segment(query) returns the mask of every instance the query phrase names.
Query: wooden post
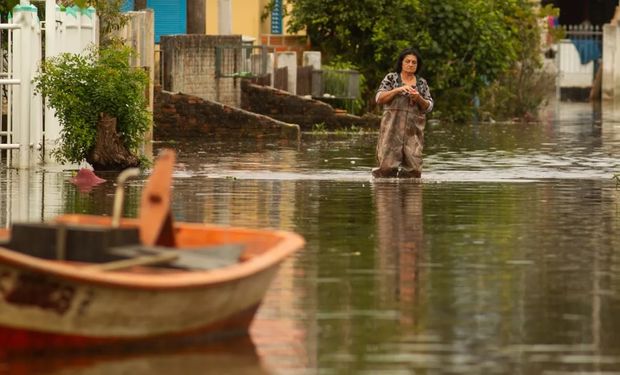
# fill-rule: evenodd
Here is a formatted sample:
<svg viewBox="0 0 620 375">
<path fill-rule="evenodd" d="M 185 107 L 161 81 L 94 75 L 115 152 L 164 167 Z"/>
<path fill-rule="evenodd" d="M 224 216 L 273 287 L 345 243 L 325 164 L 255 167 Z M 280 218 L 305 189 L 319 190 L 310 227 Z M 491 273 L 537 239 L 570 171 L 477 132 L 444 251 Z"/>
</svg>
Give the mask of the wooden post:
<svg viewBox="0 0 620 375">
<path fill-rule="evenodd" d="M 142 10 L 146 9 L 147 5 L 147 1 L 145 0 L 135 0 L 134 5 L 134 9 L 135 11 Z"/>
<path fill-rule="evenodd" d="M 205 0 L 187 0 L 187 13 L 186 17 L 187 23 L 187 34 L 206 34 L 206 21 Z"/>
</svg>

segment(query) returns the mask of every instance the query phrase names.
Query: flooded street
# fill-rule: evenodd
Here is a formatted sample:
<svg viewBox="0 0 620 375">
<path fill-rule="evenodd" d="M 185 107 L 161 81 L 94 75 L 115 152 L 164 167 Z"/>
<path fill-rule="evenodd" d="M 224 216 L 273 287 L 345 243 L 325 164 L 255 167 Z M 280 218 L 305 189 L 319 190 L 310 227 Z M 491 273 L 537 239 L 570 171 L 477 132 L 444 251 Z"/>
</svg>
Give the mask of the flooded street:
<svg viewBox="0 0 620 375">
<path fill-rule="evenodd" d="M 612 176 L 620 171 L 620 117 L 612 107 L 595 108 L 585 103 L 564 103 L 552 106 L 540 124 L 475 124 L 464 126 L 429 123 L 427 127 L 423 181 L 371 180 L 377 134 L 338 134 L 304 133 L 300 144 L 279 145 L 266 142 L 214 143 L 206 139 L 183 142 L 157 143 L 154 148 L 173 147 L 179 154 L 173 189 L 173 213 L 176 220 L 292 230 L 304 236 L 308 245 L 283 265 L 252 326 L 250 340 L 239 340 L 223 345 L 172 343 L 169 347 L 122 353 L 28 359 L 0 357 L 0 373 L 107 374 L 115 373 L 260 374 L 605 374 L 620 373 L 620 190 Z M 111 214 L 115 174 L 99 174 L 109 181 L 83 193 L 70 183 L 71 171 L 16 171 L 0 169 L 0 225 L 23 220 L 42 221 L 61 213 Z M 135 216 L 146 175 L 130 181 L 125 207 L 126 216 Z"/>
</svg>

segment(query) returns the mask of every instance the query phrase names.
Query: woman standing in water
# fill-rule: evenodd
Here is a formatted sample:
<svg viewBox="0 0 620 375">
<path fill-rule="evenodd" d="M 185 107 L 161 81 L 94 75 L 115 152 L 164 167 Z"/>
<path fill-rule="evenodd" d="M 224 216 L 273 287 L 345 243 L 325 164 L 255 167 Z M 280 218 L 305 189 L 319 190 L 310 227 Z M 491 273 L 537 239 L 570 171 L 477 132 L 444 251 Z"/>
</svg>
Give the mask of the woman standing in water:
<svg viewBox="0 0 620 375">
<path fill-rule="evenodd" d="M 433 107 L 433 102 L 427 82 L 416 74 L 422 69 L 422 62 L 419 52 L 411 47 L 401 52 L 397 60 L 394 72 L 388 73 L 382 81 L 375 98 L 377 104 L 383 105 L 383 114 L 377 147 L 377 158 L 379 166 L 372 171 L 373 177 L 391 177 L 420 178 L 422 169 L 422 153 L 424 140 L 425 114 L 431 111 Z"/>
</svg>

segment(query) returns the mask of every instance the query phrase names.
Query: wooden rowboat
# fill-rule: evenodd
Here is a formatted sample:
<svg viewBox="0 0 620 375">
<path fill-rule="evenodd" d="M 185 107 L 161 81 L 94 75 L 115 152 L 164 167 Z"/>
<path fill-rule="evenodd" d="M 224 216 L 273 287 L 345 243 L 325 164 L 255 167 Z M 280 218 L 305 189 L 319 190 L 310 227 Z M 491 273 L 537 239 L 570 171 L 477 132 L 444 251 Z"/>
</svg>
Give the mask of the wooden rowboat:
<svg viewBox="0 0 620 375">
<path fill-rule="evenodd" d="M 0 249 L 0 347 L 3 351 L 81 347 L 129 342 L 158 340 L 190 335 L 197 335 L 217 338 L 246 334 L 250 323 L 282 261 L 304 245 L 303 239 L 298 234 L 277 230 L 259 230 L 190 223 L 174 223 L 170 212 L 170 189 L 175 156 L 171 150 L 161 154 L 143 191 L 139 217 L 135 219 L 121 218 L 116 209 L 113 217 L 81 215 L 64 215 L 47 224 L 14 224 L 10 231 L 3 232 L 5 240 Z"/>
</svg>

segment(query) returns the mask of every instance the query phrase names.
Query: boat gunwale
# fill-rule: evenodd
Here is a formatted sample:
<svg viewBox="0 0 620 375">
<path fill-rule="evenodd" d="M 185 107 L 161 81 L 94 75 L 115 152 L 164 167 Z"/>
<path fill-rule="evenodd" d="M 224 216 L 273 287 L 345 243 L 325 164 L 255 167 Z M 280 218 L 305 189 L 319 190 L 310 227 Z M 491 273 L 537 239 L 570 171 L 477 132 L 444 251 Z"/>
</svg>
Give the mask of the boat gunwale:
<svg viewBox="0 0 620 375">
<path fill-rule="evenodd" d="M 158 274 L 138 273 L 123 271 L 106 271 L 93 269 L 85 266 L 89 263 L 79 265 L 40 258 L 17 252 L 0 246 L 0 263 L 24 269 L 33 272 L 38 272 L 84 284 L 95 284 L 111 287 L 150 290 L 170 290 L 203 287 L 231 282 L 240 279 L 247 278 L 278 265 L 289 255 L 301 249 L 305 243 L 304 239 L 299 235 L 293 232 L 275 229 L 256 229 L 241 227 L 224 226 L 212 224 L 183 222 L 175 222 L 174 228 L 203 229 L 207 231 L 268 235 L 279 239 L 275 245 L 261 254 L 255 255 L 246 260 L 219 269 L 203 270 L 192 270 Z M 132 225 L 136 223 L 136 219 L 123 219 L 122 224 Z M 97 217 L 89 215 L 70 215 L 76 217 Z M 178 248 L 177 251 L 184 251 L 184 248 Z"/>
</svg>

